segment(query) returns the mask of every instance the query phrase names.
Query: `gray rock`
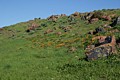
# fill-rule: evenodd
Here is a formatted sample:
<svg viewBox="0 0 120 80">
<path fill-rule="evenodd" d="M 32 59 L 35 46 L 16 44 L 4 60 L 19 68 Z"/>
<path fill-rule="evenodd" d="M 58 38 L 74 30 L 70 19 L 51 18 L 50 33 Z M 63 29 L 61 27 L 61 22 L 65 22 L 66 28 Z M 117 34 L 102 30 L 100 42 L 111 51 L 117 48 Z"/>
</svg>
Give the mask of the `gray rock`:
<svg viewBox="0 0 120 80">
<path fill-rule="evenodd" d="M 95 48 L 90 51 L 89 50 L 89 54 L 87 54 L 87 60 L 95 60 L 102 57 L 106 57 L 110 55 L 112 51 L 112 47 L 110 46 L 103 47 L 105 46 L 101 47 L 97 47 Z"/>
<path fill-rule="evenodd" d="M 116 21 L 116 24 L 120 24 L 120 16 L 119 16 Z"/>
<path fill-rule="evenodd" d="M 115 19 L 117 20 L 114 20 L 112 24 L 109 25 L 113 27 L 115 27 L 113 26 L 120 25 L 120 16 Z"/>
</svg>

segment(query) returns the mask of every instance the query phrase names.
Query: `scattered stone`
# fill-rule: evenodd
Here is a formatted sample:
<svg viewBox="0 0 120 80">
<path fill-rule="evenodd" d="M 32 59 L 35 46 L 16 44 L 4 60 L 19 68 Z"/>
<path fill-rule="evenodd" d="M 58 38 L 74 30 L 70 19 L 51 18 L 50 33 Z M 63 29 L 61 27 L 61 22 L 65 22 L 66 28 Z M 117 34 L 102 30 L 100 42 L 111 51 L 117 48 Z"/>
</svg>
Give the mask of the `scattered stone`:
<svg viewBox="0 0 120 80">
<path fill-rule="evenodd" d="M 95 29 L 96 33 L 103 32 L 105 32 L 104 28 L 100 27 L 99 27 Z"/>
<path fill-rule="evenodd" d="M 106 24 L 104 24 L 103 27 L 106 28 L 112 28 L 110 25 Z"/>
<path fill-rule="evenodd" d="M 61 32 L 57 32 L 54 34 L 60 35 L 63 33 Z"/>
<path fill-rule="evenodd" d="M 47 18 L 49 21 L 55 21 L 62 16 L 59 15 L 53 15 Z"/>
<path fill-rule="evenodd" d="M 100 19 L 97 18 L 93 18 L 89 20 L 89 24 L 90 22 L 91 24 L 98 21 Z"/>
<path fill-rule="evenodd" d="M 80 15 L 80 13 L 78 12 L 76 12 L 72 14 L 74 17 L 79 17 Z"/>
<path fill-rule="evenodd" d="M 45 31 L 44 34 L 48 34 L 52 32 L 53 32 L 53 30 L 49 29 Z"/>
<path fill-rule="evenodd" d="M 30 32 L 30 30 L 36 30 L 34 29 L 39 27 L 40 26 L 34 23 L 32 23 L 32 24 L 26 31 L 26 32 Z"/>
<path fill-rule="evenodd" d="M 85 17 L 86 20 L 90 20 L 94 13 L 93 12 L 89 12 L 91 13 L 88 13 Z"/>
<path fill-rule="evenodd" d="M 70 31 L 72 27 L 70 26 L 65 27 L 64 30 L 63 28 L 64 32 L 66 32 Z"/>
<path fill-rule="evenodd" d="M 101 19 L 103 19 L 107 21 L 111 21 L 111 17 L 109 16 L 102 16 Z"/>
<path fill-rule="evenodd" d="M 101 32 L 105 32 L 105 29 L 101 27 L 96 28 L 95 30 L 91 30 L 87 33 L 93 35 L 94 35 Z"/>
</svg>

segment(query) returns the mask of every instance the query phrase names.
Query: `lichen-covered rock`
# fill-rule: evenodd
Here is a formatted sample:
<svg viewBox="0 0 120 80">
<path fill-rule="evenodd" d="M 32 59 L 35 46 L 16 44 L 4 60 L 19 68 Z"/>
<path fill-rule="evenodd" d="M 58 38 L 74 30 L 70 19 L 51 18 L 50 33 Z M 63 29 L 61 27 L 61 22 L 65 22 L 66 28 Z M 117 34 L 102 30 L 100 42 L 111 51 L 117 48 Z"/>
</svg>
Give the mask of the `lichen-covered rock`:
<svg viewBox="0 0 120 80">
<path fill-rule="evenodd" d="M 86 54 L 88 60 L 93 60 L 97 59 L 101 57 L 109 56 L 110 54 L 117 53 L 116 46 L 115 48 L 116 42 L 115 36 L 98 36 L 96 37 L 95 37 L 91 40 L 93 41 L 97 39 L 98 41 L 98 43 L 93 45 L 95 46 L 94 47 L 90 47 L 90 46 L 91 45 L 87 46 L 85 54 Z"/>
<path fill-rule="evenodd" d="M 88 52 L 86 52 L 87 58 L 87 60 L 95 60 L 102 57 L 106 57 L 110 55 L 112 51 L 112 47 L 111 46 L 108 46 L 104 47 L 97 47 L 93 49 Z"/>
</svg>

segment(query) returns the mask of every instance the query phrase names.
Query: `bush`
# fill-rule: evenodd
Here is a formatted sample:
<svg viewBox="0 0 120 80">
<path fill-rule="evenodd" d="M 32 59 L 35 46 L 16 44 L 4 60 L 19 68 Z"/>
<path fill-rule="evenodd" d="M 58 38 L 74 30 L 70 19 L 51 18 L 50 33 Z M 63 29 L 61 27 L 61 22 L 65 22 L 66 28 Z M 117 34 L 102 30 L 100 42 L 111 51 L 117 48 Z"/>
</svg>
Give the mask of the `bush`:
<svg viewBox="0 0 120 80">
<path fill-rule="evenodd" d="M 98 11 L 94 13 L 92 17 L 93 18 L 97 18 L 101 19 L 101 18 L 103 15 L 103 13 Z"/>
<path fill-rule="evenodd" d="M 120 25 L 117 25 L 113 28 L 116 29 L 120 30 Z"/>
</svg>

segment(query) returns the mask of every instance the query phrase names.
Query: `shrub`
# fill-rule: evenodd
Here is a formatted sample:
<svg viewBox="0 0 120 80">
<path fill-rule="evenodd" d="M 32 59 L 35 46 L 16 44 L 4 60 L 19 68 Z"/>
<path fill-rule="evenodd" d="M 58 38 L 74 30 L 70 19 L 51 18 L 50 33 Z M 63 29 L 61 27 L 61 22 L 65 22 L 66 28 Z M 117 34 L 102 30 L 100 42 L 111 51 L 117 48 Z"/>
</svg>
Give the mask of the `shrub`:
<svg viewBox="0 0 120 80">
<path fill-rule="evenodd" d="M 104 15 L 103 14 L 102 12 L 98 12 L 98 11 L 94 13 L 92 17 L 93 18 L 97 18 L 102 19 L 100 18 Z"/>
</svg>

